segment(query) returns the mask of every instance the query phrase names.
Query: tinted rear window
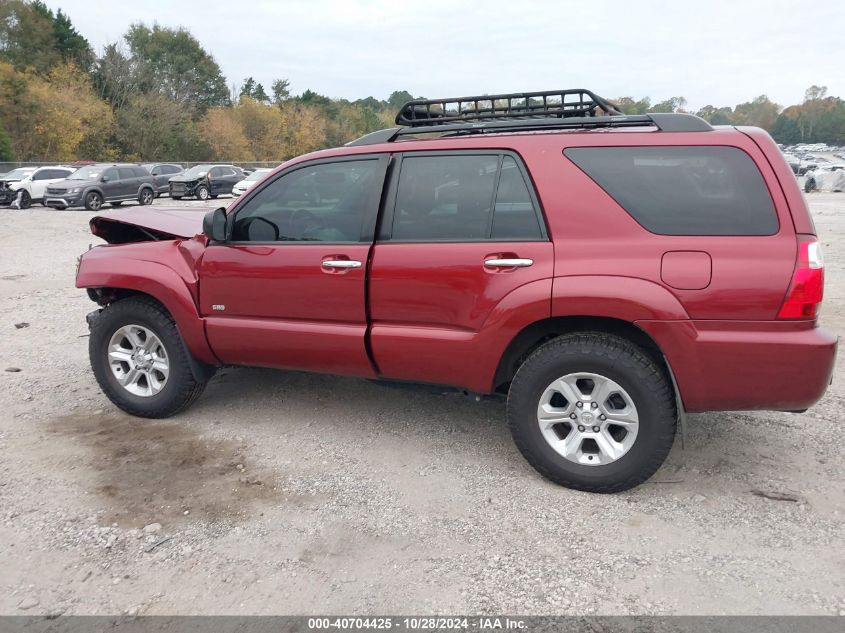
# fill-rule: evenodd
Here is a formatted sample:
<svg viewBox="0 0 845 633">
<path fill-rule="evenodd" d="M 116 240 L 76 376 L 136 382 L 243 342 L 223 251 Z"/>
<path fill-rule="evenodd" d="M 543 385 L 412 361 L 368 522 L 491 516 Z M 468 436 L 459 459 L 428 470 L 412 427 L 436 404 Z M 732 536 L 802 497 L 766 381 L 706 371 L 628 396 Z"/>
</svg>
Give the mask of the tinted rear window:
<svg viewBox="0 0 845 633">
<path fill-rule="evenodd" d="M 645 228 L 654 233 L 666 235 L 772 235 L 778 231 L 778 220 L 766 184 L 752 159 L 742 150 L 731 147 L 677 147 L 615 147 L 569 148 L 563 152 Z"/>
</svg>

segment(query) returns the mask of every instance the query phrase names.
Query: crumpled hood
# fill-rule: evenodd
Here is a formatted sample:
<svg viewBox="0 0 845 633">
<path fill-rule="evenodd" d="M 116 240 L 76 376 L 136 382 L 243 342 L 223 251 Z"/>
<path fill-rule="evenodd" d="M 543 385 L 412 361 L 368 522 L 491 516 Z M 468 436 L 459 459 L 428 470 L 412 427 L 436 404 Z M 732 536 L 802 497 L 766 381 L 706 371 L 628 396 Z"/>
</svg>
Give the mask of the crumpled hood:
<svg viewBox="0 0 845 633">
<path fill-rule="evenodd" d="M 96 215 L 90 221 L 91 232 L 111 244 L 133 242 L 189 238 L 201 233 L 204 215 L 212 208 L 166 208 L 137 207 Z"/>
</svg>

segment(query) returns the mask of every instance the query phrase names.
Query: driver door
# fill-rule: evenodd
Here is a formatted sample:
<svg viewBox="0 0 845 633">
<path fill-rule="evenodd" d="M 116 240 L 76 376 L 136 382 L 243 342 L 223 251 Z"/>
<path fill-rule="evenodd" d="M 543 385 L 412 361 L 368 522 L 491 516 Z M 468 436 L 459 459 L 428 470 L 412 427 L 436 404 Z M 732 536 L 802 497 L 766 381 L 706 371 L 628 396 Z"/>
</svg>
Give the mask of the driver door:
<svg viewBox="0 0 845 633">
<path fill-rule="evenodd" d="M 369 377 L 375 376 L 365 345 L 367 322 L 365 303 L 366 272 L 388 159 L 386 155 L 364 155 L 299 163 L 247 193 L 229 213 L 227 242 L 209 244 L 200 264 L 200 310 L 206 321 L 207 339 L 218 358 L 225 363 L 318 371 Z"/>
</svg>

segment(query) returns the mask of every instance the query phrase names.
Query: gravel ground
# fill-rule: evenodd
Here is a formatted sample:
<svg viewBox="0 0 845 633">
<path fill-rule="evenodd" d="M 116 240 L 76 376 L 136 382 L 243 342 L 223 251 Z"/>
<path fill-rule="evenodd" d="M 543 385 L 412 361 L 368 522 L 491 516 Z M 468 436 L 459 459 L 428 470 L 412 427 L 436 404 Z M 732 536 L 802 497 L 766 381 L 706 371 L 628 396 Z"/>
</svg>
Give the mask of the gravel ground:
<svg viewBox="0 0 845 633">
<path fill-rule="evenodd" d="M 650 482 L 631 492 L 609 496 L 573 492 L 543 481 L 520 457 L 506 430 L 502 400 L 472 401 L 459 394 L 428 387 L 398 386 L 353 379 L 254 369 L 227 369 L 218 374 L 192 409 L 172 420 L 151 423 L 119 414 L 99 391 L 88 367 L 85 315 L 94 306 L 73 284 L 75 258 L 96 240 L 87 230 L 87 211 L 0 210 L 0 614 L 285 614 L 356 613 L 684 614 L 845 614 L 845 481 L 841 418 L 845 396 L 841 365 L 826 397 L 807 413 L 725 413 L 691 416 L 685 451 L 678 440 L 665 465 Z M 824 325 L 845 332 L 845 193 L 808 196 L 826 250 L 828 275 Z M 789 500 L 772 500 L 758 493 L 786 495 Z"/>
</svg>

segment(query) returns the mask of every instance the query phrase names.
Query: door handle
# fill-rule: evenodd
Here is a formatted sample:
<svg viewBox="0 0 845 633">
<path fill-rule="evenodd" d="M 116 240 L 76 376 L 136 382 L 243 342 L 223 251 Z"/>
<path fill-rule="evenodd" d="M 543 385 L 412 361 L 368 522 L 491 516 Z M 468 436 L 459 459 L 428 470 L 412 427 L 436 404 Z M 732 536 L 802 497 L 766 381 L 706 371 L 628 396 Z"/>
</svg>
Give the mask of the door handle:
<svg viewBox="0 0 845 633">
<path fill-rule="evenodd" d="M 485 267 L 494 268 L 507 268 L 530 267 L 534 263 L 532 259 L 524 258 L 503 258 L 501 259 L 496 258 L 492 259 L 487 259 L 484 263 Z"/>
<path fill-rule="evenodd" d="M 322 266 L 326 268 L 341 269 L 346 269 L 359 268 L 363 265 L 360 261 L 350 260 L 327 260 L 322 262 Z"/>
</svg>

